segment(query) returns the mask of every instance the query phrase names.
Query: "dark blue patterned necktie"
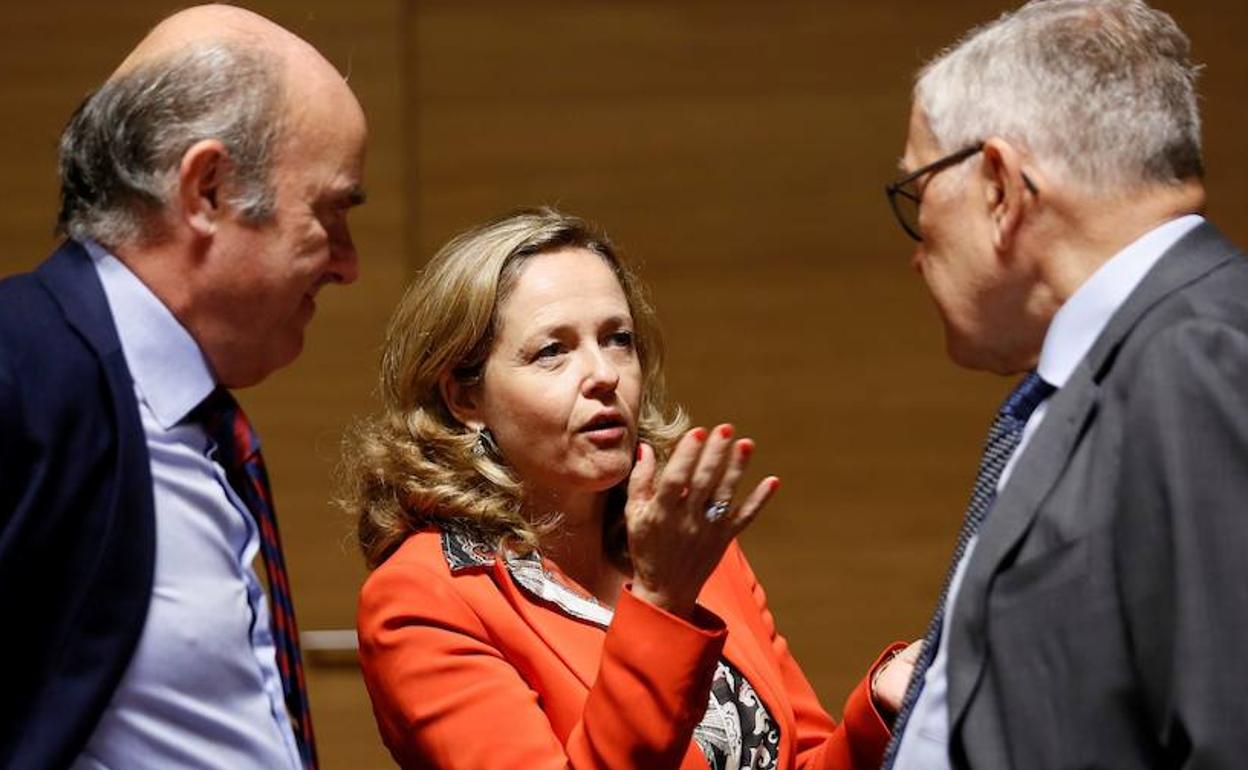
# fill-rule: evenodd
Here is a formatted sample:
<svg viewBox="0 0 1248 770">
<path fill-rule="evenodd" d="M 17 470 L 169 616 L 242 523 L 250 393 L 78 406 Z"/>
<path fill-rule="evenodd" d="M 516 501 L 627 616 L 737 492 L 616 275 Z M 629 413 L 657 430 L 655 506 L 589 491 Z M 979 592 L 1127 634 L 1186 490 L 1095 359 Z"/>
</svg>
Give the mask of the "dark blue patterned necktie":
<svg viewBox="0 0 1248 770">
<path fill-rule="evenodd" d="M 227 390 L 218 387 L 192 414 L 192 418 L 201 423 L 217 446 L 217 457 L 232 487 L 250 511 L 257 525 L 271 602 L 276 655 L 286 703 L 305 770 L 316 770 L 317 764 L 314 738 L 292 599 L 283 557 L 269 482 L 258 439 L 241 407 Z"/>
<path fill-rule="evenodd" d="M 936 655 L 943 625 L 945 608 L 951 581 L 971 541 L 986 518 L 996 495 L 996 489 L 1002 473 L 1020 442 L 1026 423 L 1036 408 L 1057 389 L 1032 370 L 1018 385 L 1000 408 L 991 426 L 962 528 L 958 536 L 950 567 L 933 616 L 925 633 L 923 647 L 893 726 L 892 736 L 883 763 L 884 770 L 891 770 L 906 725 L 923 686 L 925 675 Z"/>
</svg>

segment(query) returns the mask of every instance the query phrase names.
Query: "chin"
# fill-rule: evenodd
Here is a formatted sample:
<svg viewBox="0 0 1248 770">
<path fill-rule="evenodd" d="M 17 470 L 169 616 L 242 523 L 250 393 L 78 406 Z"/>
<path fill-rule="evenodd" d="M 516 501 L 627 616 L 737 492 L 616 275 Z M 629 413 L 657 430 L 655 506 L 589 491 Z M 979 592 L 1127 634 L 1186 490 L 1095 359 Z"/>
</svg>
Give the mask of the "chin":
<svg viewBox="0 0 1248 770">
<path fill-rule="evenodd" d="M 291 332 L 285 342 L 278 349 L 274 350 L 271 358 L 269 371 L 272 372 L 290 365 L 300 356 L 303 350 L 305 337 L 303 331 L 299 329 Z"/>
<path fill-rule="evenodd" d="M 302 337 L 300 336 L 294 344 L 288 345 L 277 351 L 273 351 L 263 361 L 258 363 L 251 375 L 251 381 L 247 383 L 247 386 L 258 384 L 274 373 L 292 364 L 299 356 L 302 351 Z"/>
<path fill-rule="evenodd" d="M 989 364 L 989 356 L 983 346 L 977 345 L 970 336 L 961 332 L 950 324 L 946 323 L 945 331 L 946 353 L 953 363 L 961 367 L 973 370 L 993 370 Z"/>
<path fill-rule="evenodd" d="M 1002 351 L 993 349 L 985 345 L 977 345 L 965 337 L 957 337 L 950 333 L 946 336 L 946 348 L 948 356 L 956 365 L 971 370 L 987 372 L 1000 375 L 1012 375 L 1025 371 L 1034 366 L 1034 360 L 1029 364 L 1018 360 Z"/>
<path fill-rule="evenodd" d="M 956 365 L 965 368 L 975 370 L 983 368 L 977 364 L 978 360 L 973 351 L 967 346 L 951 336 L 946 336 L 946 353 L 950 360 Z"/>
<path fill-rule="evenodd" d="M 609 466 L 601 466 L 592 483 L 595 491 L 606 491 L 627 480 L 631 474 L 632 462 L 623 462 Z"/>
</svg>

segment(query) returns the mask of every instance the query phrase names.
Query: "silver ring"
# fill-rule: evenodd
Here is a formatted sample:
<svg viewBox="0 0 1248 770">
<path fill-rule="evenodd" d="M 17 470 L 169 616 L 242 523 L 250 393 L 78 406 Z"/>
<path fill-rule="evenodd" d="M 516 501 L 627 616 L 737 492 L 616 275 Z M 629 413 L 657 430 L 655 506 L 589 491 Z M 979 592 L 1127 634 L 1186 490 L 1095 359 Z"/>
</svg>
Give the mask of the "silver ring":
<svg viewBox="0 0 1248 770">
<path fill-rule="evenodd" d="M 731 501 L 727 500 L 716 500 L 708 504 L 704 512 L 705 518 L 710 522 L 715 522 L 724 516 L 731 509 Z"/>
</svg>

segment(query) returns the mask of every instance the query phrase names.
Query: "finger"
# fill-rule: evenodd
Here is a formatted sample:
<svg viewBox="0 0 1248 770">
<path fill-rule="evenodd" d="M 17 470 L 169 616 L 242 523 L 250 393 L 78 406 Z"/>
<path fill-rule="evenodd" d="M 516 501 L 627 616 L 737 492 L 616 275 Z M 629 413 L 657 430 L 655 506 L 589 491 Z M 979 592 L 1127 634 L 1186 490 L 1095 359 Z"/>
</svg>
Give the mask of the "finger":
<svg viewBox="0 0 1248 770">
<path fill-rule="evenodd" d="M 780 481 L 777 477 L 769 476 L 761 481 L 754 489 L 732 518 L 732 531 L 734 537 L 746 528 L 754 519 L 768 501 L 780 487 Z"/>
<path fill-rule="evenodd" d="M 653 449 L 644 443 L 639 442 L 637 446 L 637 459 L 630 474 L 627 492 L 629 509 L 634 509 L 645 504 L 654 496 L 654 477 L 657 464 L 654 454 Z"/>
<path fill-rule="evenodd" d="M 744 473 L 754 450 L 754 442 L 748 438 L 735 441 L 729 455 L 729 459 L 724 472 L 711 496 L 711 500 L 717 500 L 732 501 L 737 485 Z"/>
<path fill-rule="evenodd" d="M 703 450 L 708 431 L 699 427 L 690 430 L 679 440 L 668 461 L 658 479 L 656 498 L 661 505 L 668 508 L 676 506 L 688 487 L 691 475 Z"/>
<path fill-rule="evenodd" d="M 724 474 L 729 458 L 732 445 L 733 427 L 729 424 L 720 424 L 712 431 L 690 480 L 689 509 L 701 513 L 706 506 Z"/>
</svg>

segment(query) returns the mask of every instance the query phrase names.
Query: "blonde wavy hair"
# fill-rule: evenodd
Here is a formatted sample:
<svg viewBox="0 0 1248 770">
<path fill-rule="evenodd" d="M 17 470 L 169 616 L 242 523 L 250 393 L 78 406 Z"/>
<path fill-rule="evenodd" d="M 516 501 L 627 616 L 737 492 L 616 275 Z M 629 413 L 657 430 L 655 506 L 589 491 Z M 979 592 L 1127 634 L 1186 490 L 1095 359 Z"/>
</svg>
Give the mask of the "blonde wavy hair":
<svg viewBox="0 0 1248 770">
<path fill-rule="evenodd" d="M 478 433 L 459 422 L 444 401 L 440 382 L 447 372 L 465 382 L 478 377 L 499 330 L 498 308 L 506 301 L 527 258 L 566 248 L 581 248 L 599 255 L 614 270 L 633 316 L 635 343 L 643 377 L 638 439 L 652 445 L 661 462 L 689 422 L 681 409 L 668 410 L 665 400 L 662 369 L 663 345 L 655 314 L 641 284 L 603 233 L 587 222 L 549 208 L 523 210 L 472 229 L 452 239 L 434 257 L 407 290 L 390 321 L 386 335 L 380 375 L 381 413 L 354 425 L 345 439 L 340 506 L 358 518 L 358 540 L 369 567 L 379 566 L 410 534 L 430 526 L 465 530 L 486 541 L 524 555 L 538 547 L 542 536 L 558 526 L 557 519 L 533 522 L 523 516 L 524 485 L 496 452 L 478 450 Z M 627 562 L 627 545 L 623 521 L 624 483 L 611 491 L 603 542 L 610 557 Z"/>
</svg>

